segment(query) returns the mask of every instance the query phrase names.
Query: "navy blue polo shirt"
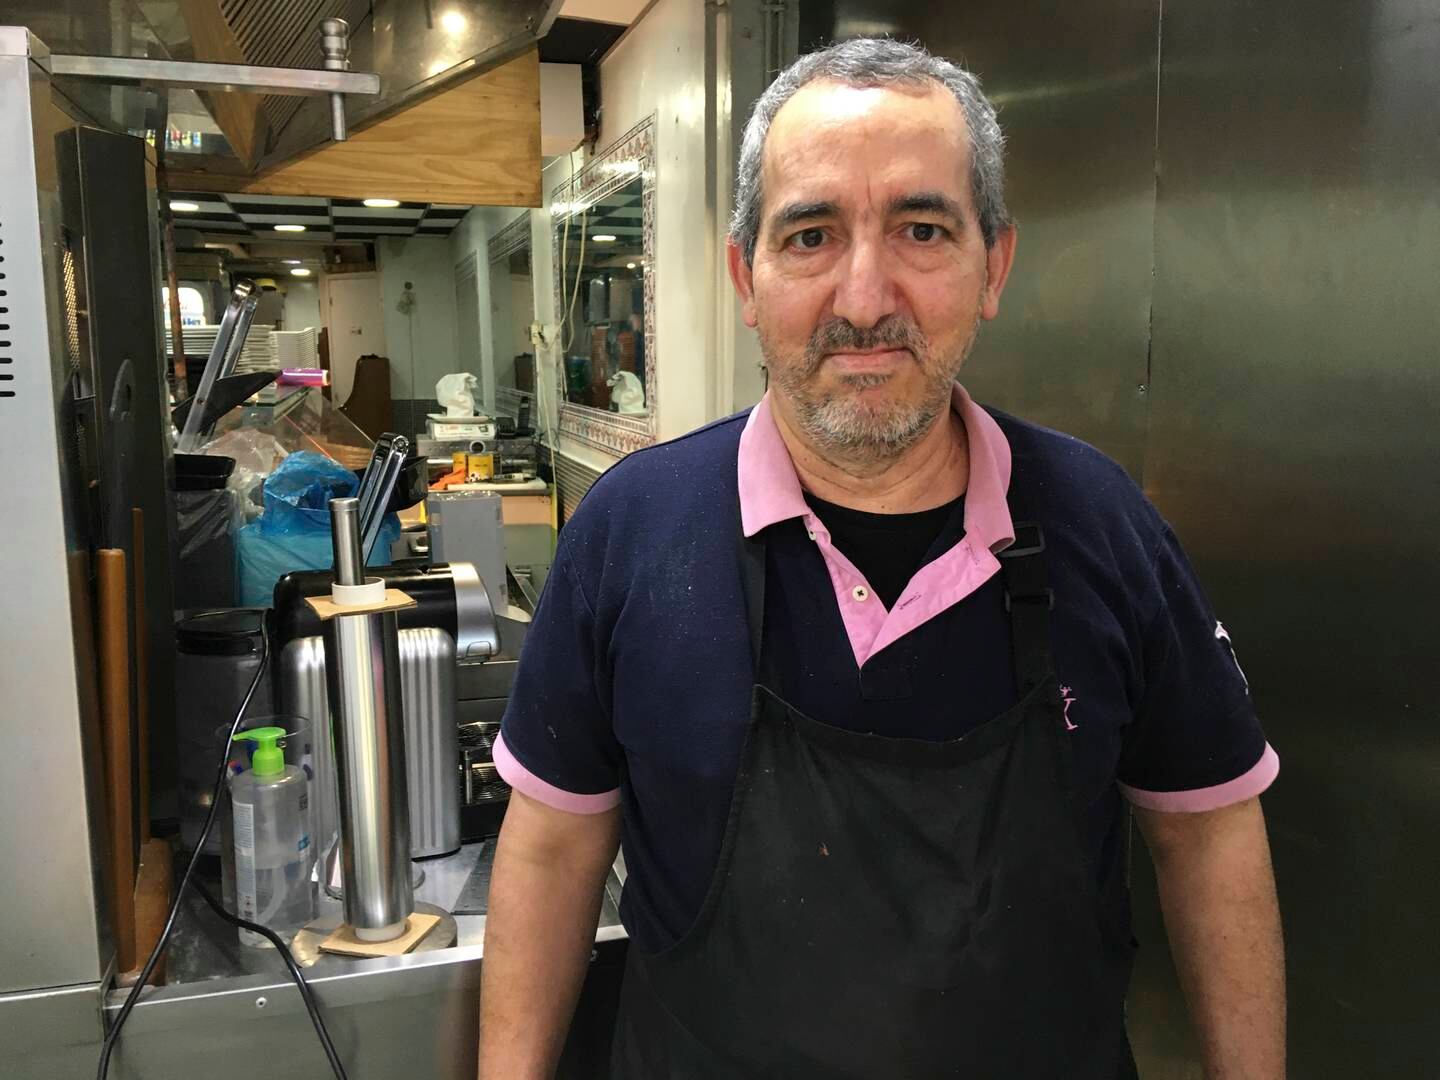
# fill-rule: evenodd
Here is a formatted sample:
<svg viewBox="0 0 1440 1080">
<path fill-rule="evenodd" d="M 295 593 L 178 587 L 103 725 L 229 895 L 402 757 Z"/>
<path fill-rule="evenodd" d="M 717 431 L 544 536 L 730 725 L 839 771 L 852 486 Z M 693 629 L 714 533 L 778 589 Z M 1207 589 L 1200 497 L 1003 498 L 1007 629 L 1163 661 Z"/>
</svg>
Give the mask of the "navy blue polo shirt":
<svg viewBox="0 0 1440 1080">
<path fill-rule="evenodd" d="M 621 917 L 637 944 L 654 951 L 681 938 L 699 913 L 718 858 L 743 745 L 754 678 L 737 550 L 738 536 L 764 534 L 767 549 L 766 632 L 784 699 L 816 720 L 854 730 L 936 741 L 956 739 L 1015 704 L 1017 692 L 996 553 L 1013 540 L 1013 521 L 1037 521 L 1045 532 L 1047 569 L 1055 595 L 1051 644 L 1085 819 L 1079 823 L 1097 869 L 1112 863 L 1125 832 L 1124 800 L 1156 810 L 1203 811 L 1253 797 L 1274 781 L 1279 761 L 1266 743 L 1230 644 L 1171 530 L 1118 464 L 1078 440 L 975 405 L 957 385 L 954 404 L 970 443 L 970 480 L 963 504 L 893 607 L 886 609 L 808 506 L 766 403 L 678 439 L 631 454 L 599 478 L 561 534 L 555 562 L 526 641 L 495 756 L 502 776 L 518 790 L 561 810 L 587 814 L 622 805 L 627 878 Z"/>
</svg>

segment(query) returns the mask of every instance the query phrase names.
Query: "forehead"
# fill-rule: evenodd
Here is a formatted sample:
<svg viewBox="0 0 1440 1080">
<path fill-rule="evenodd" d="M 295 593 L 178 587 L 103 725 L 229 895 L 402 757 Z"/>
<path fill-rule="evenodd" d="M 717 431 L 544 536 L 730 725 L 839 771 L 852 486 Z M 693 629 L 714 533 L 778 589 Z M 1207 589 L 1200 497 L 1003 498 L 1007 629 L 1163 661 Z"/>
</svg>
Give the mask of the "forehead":
<svg viewBox="0 0 1440 1080">
<path fill-rule="evenodd" d="M 961 106 L 944 86 L 932 83 L 915 86 L 857 87 L 820 79 L 796 92 L 777 112 L 767 136 L 762 166 L 766 208 L 774 207 L 780 200 L 809 199 L 833 201 L 842 207 L 867 198 L 892 196 L 908 190 L 937 190 L 951 194 L 968 207 L 969 137 Z"/>
</svg>

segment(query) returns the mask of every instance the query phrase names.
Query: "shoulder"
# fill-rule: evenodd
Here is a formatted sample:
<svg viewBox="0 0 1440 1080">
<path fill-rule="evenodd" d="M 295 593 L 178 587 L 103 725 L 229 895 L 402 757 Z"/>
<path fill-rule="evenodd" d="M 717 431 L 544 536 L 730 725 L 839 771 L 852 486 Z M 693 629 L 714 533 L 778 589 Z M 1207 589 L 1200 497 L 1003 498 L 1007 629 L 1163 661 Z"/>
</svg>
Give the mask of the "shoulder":
<svg viewBox="0 0 1440 1080">
<path fill-rule="evenodd" d="M 586 499 L 606 500 L 621 497 L 637 488 L 658 484 L 664 487 L 683 487 L 686 473 L 695 478 L 706 478 L 711 474 L 734 474 L 740 436 L 749 415 L 747 411 L 716 421 L 671 440 L 646 447 L 628 454 L 605 472 L 592 488 Z"/>
<path fill-rule="evenodd" d="M 1071 435 L 987 408 L 1009 442 L 1012 458 L 1010 496 L 1011 509 L 1017 520 L 1038 519 L 1049 533 L 1087 550 L 1094 557 L 1102 556 L 1120 573 L 1149 569 L 1168 533 L 1168 525 L 1134 480 L 1119 463 L 1095 447 Z"/>
<path fill-rule="evenodd" d="M 1077 498 L 1087 502 L 1099 501 L 1117 509 L 1133 507 L 1153 511 L 1139 487 L 1119 463 L 1095 447 L 1074 436 L 987 407 L 987 411 L 1001 428 L 1010 446 L 1012 458 L 1012 482 L 1028 487 L 1042 484 L 1052 489 L 1049 493 L 1062 499 Z"/>
<path fill-rule="evenodd" d="M 737 457 L 740 438 L 749 410 L 702 427 L 672 440 L 632 452 L 605 471 L 589 489 L 561 532 L 561 545 L 573 551 L 583 547 L 591 552 L 623 546 L 632 555 L 675 541 L 677 534 L 713 527 L 738 516 Z"/>
</svg>

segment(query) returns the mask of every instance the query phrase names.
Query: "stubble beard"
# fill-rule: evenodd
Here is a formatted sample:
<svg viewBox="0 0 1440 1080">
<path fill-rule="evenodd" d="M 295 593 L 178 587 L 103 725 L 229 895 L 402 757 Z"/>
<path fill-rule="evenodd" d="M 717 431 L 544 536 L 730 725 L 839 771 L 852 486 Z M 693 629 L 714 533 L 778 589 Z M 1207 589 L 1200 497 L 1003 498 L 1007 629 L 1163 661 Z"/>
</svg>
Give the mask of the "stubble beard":
<svg viewBox="0 0 1440 1080">
<path fill-rule="evenodd" d="M 918 443 L 950 405 L 953 384 L 978 335 L 980 316 L 978 310 L 973 328 L 954 356 L 934 356 L 927 336 L 909 319 L 893 315 L 864 330 L 839 319 L 818 326 L 799 359 L 777 359 L 777 351 L 762 330 L 759 341 L 767 365 L 801 432 L 826 459 L 870 471 L 893 462 Z M 892 374 L 856 374 L 840 376 L 838 388 L 820 390 L 814 382 L 828 354 L 848 350 L 866 351 L 882 348 L 906 349 L 921 369 L 924 384 L 917 400 L 862 400 L 860 392 L 887 384 Z"/>
</svg>

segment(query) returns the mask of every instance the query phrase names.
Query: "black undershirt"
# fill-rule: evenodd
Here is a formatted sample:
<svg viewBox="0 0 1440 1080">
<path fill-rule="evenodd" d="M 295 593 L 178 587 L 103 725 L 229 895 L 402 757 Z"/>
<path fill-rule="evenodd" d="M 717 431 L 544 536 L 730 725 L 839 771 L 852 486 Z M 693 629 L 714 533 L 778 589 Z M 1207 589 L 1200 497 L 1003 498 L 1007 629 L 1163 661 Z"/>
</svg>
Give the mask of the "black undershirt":
<svg viewBox="0 0 1440 1080">
<path fill-rule="evenodd" d="M 880 514 L 861 511 L 827 502 L 807 492 L 803 497 L 828 529 L 835 547 L 852 562 L 887 609 L 892 608 L 915 573 L 938 554 L 930 551 L 953 520 L 957 537 L 963 530 L 963 495 L 947 504 L 921 512 L 897 514 Z"/>
</svg>

